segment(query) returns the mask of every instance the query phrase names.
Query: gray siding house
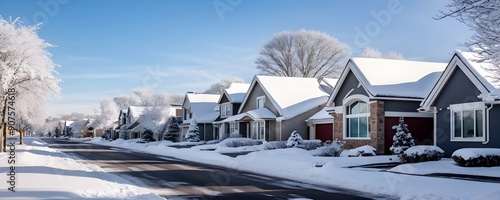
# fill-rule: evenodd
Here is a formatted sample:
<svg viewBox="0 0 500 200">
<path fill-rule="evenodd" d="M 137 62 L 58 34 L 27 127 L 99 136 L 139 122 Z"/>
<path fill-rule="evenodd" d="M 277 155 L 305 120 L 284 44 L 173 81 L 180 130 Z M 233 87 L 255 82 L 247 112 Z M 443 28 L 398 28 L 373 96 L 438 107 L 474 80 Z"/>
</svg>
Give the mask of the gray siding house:
<svg viewBox="0 0 500 200">
<path fill-rule="evenodd" d="M 247 93 L 250 84 L 246 83 L 232 83 L 224 92 L 220 97 L 217 108 L 219 112 L 219 117 L 215 120 L 214 125 L 214 135 L 215 139 L 220 139 L 227 138 L 232 133 L 239 133 L 240 127 L 246 130 L 244 122 L 228 121 L 223 121 L 226 119 L 233 116 L 237 115 L 241 105 Z"/>
<path fill-rule="evenodd" d="M 392 139 L 395 132 L 391 127 L 397 124 L 400 117 L 404 118 L 417 144 L 432 144 L 433 114 L 418 112 L 421 103 L 431 90 L 446 66 L 446 63 L 436 63 L 374 58 L 352 58 L 348 62 L 327 104 L 327 110 L 333 118 L 334 139 L 347 141 L 344 147 L 349 149 L 365 145 L 369 145 L 377 149 L 378 154 L 390 154 L 389 148 L 393 143 Z"/>
<path fill-rule="evenodd" d="M 453 56 L 446 69 L 432 90 L 421 105 L 420 111 L 433 113 L 435 122 L 434 133 L 434 145 L 438 146 L 444 150 L 448 157 L 456 150 L 462 148 L 500 148 L 500 123 L 495 123 L 496 119 L 500 119 L 500 104 L 498 88 L 490 77 L 494 74 L 486 70 L 491 65 L 477 62 L 477 57 L 473 53 L 457 51 Z"/>
<path fill-rule="evenodd" d="M 222 121 L 227 122 L 238 122 L 239 126 L 239 132 L 242 137 L 270 141 L 280 141 L 287 140 L 291 133 L 295 130 L 304 138 L 308 138 L 308 130 L 305 120 L 312 116 L 323 108 L 328 98 L 328 94 L 323 91 L 317 79 L 313 78 L 283 77 L 265 76 L 255 76 L 237 114 Z"/>
<path fill-rule="evenodd" d="M 191 123 L 191 120 L 195 119 L 200 131 L 200 139 L 203 141 L 207 141 L 215 139 L 212 123 L 216 120 L 220 113 L 214 109 L 218 106 L 219 96 L 221 95 L 205 94 L 187 93 L 185 96 L 184 101 L 182 105 L 182 122 L 179 126 L 181 129 L 181 134 L 180 141 L 184 141 L 186 139 L 184 137 L 189 128 L 189 124 Z"/>
</svg>

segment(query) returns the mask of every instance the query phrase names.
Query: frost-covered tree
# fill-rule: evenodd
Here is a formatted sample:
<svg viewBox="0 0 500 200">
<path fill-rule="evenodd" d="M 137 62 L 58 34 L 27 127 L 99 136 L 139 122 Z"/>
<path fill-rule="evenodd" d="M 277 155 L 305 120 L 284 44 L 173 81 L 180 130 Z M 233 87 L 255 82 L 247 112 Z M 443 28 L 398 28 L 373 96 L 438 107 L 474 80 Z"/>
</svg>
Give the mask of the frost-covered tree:
<svg viewBox="0 0 500 200">
<path fill-rule="evenodd" d="M 495 81 L 500 81 L 500 4 L 500 0 L 452 0 L 447 6 L 449 10 L 445 11 L 441 11 L 441 15 L 437 16 L 436 19 L 441 19 L 449 17 L 455 18 L 468 26 L 475 32 L 471 39 L 462 44 L 467 47 L 472 51 L 480 55 L 478 62 L 486 62 L 490 63 L 494 66 L 488 69 L 495 74 L 491 77 L 497 80 Z"/>
<path fill-rule="evenodd" d="M 240 78 L 229 78 L 221 81 L 212 85 L 210 88 L 203 92 L 205 94 L 223 94 L 225 89 L 226 89 L 233 83 L 245 83 L 243 82 L 245 81 Z"/>
<path fill-rule="evenodd" d="M 138 100 L 131 96 L 122 96 L 120 97 L 114 97 L 113 100 L 117 106 L 119 110 L 127 109 L 131 106 L 139 106 L 140 104 Z"/>
<path fill-rule="evenodd" d="M 260 53 L 260 55 L 256 61 L 257 67 L 261 74 L 278 76 L 295 77 L 314 77 L 318 78 L 329 77 L 337 77 L 344 66 L 346 60 L 350 54 L 349 48 L 336 39 L 322 32 L 307 30 L 300 30 L 295 32 L 285 31 L 275 34 L 271 40 L 265 44 Z"/>
<path fill-rule="evenodd" d="M 381 52 L 376 49 L 370 47 L 366 47 L 360 55 L 360 57 L 369 58 L 382 58 L 382 56 Z"/>
<path fill-rule="evenodd" d="M 189 128 L 185 136 L 185 139 L 190 142 L 199 142 L 200 140 L 200 133 L 199 128 L 196 122 L 195 118 L 192 118 L 190 123 Z"/>
<path fill-rule="evenodd" d="M 114 124 L 118 119 L 119 111 L 118 107 L 114 101 L 110 99 L 100 100 L 100 107 L 99 114 L 96 119 L 95 119 L 91 125 L 93 127 L 97 129 L 107 130 L 108 129 L 113 128 Z"/>
<path fill-rule="evenodd" d="M 176 141 L 180 135 L 181 131 L 180 130 L 179 125 L 175 116 L 171 116 L 168 121 L 168 126 L 166 130 L 163 135 L 163 140 Z"/>
<path fill-rule="evenodd" d="M 291 135 L 288 139 L 286 143 L 286 145 L 288 148 L 293 147 L 297 147 L 303 143 L 303 140 L 299 133 L 297 131 L 293 131 L 291 134 Z"/>
<path fill-rule="evenodd" d="M 393 137 L 393 145 L 390 147 L 390 151 L 394 154 L 400 154 L 404 152 L 407 149 L 413 146 L 415 146 L 414 140 L 409 130 L 408 129 L 408 125 L 404 123 L 404 119 L 402 116 L 399 120 L 399 124 L 392 127 L 392 129 L 395 129 L 396 131 L 395 135 Z"/>
<path fill-rule="evenodd" d="M 40 38 L 36 32 L 39 26 L 25 26 L 19 19 L 7 21 L 0 17 L 0 93 L 2 112 L 2 118 L 1 122 L 6 122 L 8 103 L 7 98 L 9 90 L 15 89 L 17 92 L 36 96 L 35 98 L 43 99 L 49 96 L 58 96 L 60 92 L 58 84 L 61 81 L 54 76 L 56 64 L 51 59 L 51 54 L 46 49 L 53 46 Z M 3 129 L 3 146 L 2 150 L 5 151 L 5 146 L 7 133 L 7 129 Z M 41 101 L 39 106 L 43 106 L 46 101 Z M 23 105 L 16 105 L 16 107 L 23 107 Z"/>
<path fill-rule="evenodd" d="M 395 51 L 391 51 L 386 54 L 388 55 L 383 56 L 381 52 L 376 49 L 370 47 L 366 47 L 360 55 L 360 57 L 371 58 L 382 58 L 400 60 L 405 60 L 405 58 L 399 53 Z"/>
</svg>

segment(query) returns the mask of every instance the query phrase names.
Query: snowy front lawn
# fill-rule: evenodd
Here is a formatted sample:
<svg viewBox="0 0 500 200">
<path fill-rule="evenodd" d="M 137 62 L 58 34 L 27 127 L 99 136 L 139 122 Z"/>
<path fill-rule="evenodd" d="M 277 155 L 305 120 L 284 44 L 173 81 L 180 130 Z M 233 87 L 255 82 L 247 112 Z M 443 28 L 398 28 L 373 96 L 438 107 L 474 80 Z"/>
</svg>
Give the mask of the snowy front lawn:
<svg viewBox="0 0 500 200">
<path fill-rule="evenodd" d="M 498 183 L 479 182 L 453 179 L 408 175 L 394 172 L 420 172 L 432 168 L 433 172 L 450 172 L 450 167 L 458 167 L 448 159 L 437 161 L 407 165 L 402 165 L 390 170 L 392 172 L 363 170 L 358 168 L 347 168 L 349 167 L 394 162 L 400 160 L 395 156 L 345 157 L 323 157 L 313 156 L 314 152 L 298 148 L 292 148 L 269 150 L 265 150 L 264 145 L 246 146 L 234 148 L 224 147 L 219 144 L 201 145 L 190 148 L 181 149 L 169 147 L 161 142 L 146 144 L 137 144 L 130 145 L 133 141 L 123 141 L 111 142 L 95 138 L 92 143 L 125 148 L 197 162 L 205 163 L 232 169 L 251 172 L 330 187 L 338 187 L 356 190 L 379 195 L 398 197 L 404 199 L 497 199 L 500 194 L 500 188 Z M 234 157 L 224 156 L 219 152 L 240 152 L 243 151 L 256 151 L 245 155 Z M 464 173 L 473 174 L 483 174 L 482 169 L 475 170 L 471 168 Z M 202 149 L 216 149 L 213 151 L 207 151 Z M 492 172 L 500 168 L 491 168 Z M 407 170 L 407 168 L 415 168 L 415 170 Z"/>
<path fill-rule="evenodd" d="M 0 182 L 0 199 L 20 200 L 37 199 L 125 199 L 134 199 L 138 200 L 147 199 L 164 199 L 155 194 L 150 192 L 145 188 L 138 187 L 129 181 L 115 175 L 107 173 L 98 166 L 91 164 L 85 164 L 75 161 L 75 158 L 67 154 L 55 150 L 48 147 L 40 139 L 26 137 L 24 139 L 25 145 L 16 145 L 16 163 L 15 168 L 16 180 L 16 192 L 12 192 L 6 189 L 11 186 L 6 183 L 6 178 L 2 178 Z M 7 161 L 7 154 L 0 152 L 0 174 L 4 177 L 8 173 L 11 166 Z"/>
</svg>

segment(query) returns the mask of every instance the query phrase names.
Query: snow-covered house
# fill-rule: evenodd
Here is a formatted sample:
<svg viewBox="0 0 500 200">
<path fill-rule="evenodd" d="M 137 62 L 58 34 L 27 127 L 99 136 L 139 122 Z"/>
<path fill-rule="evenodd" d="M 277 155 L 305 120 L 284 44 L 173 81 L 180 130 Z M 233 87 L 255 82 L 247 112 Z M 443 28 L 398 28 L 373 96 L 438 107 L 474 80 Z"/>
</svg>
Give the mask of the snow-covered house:
<svg viewBox="0 0 500 200">
<path fill-rule="evenodd" d="M 468 52 L 456 51 L 443 74 L 421 105 L 420 111 L 425 112 L 433 113 L 435 122 L 434 132 L 434 143 L 445 151 L 446 155 L 450 156 L 454 151 L 460 148 L 500 148 L 500 123 L 493 123 L 500 118 L 500 106 L 499 85 L 491 77 L 493 76 L 492 72 L 487 70 L 492 65 L 485 63 L 480 63 L 476 54 Z"/>
<path fill-rule="evenodd" d="M 265 76 L 258 75 L 254 77 L 247 93 L 241 105 L 237 115 L 226 118 L 223 122 L 239 122 L 237 128 L 241 136 L 256 139 L 271 141 L 280 141 L 287 140 L 291 133 L 295 130 L 304 138 L 308 138 L 308 130 L 305 121 L 307 119 L 323 108 L 328 98 L 328 94 L 323 91 L 316 78 L 283 77 Z"/>
<path fill-rule="evenodd" d="M 219 113 L 213 109 L 218 105 L 218 102 L 220 95 L 208 94 L 200 94 L 189 92 L 185 95 L 184 101 L 182 105 L 182 123 L 179 127 L 181 128 L 182 133 L 180 138 L 183 140 L 185 134 L 188 130 L 192 119 L 194 118 L 198 125 L 200 132 L 200 140 L 205 141 L 214 140 L 213 123 L 219 115 Z"/>
<path fill-rule="evenodd" d="M 229 122 L 224 122 L 223 120 L 227 119 L 227 118 L 238 114 L 238 111 L 244 99 L 250 85 L 251 84 L 245 83 L 232 83 L 228 88 L 224 90 L 224 93 L 220 97 L 216 109 L 219 113 L 219 117 L 214 121 L 214 127 L 215 139 L 224 138 L 228 137 L 231 133 L 238 132 L 238 128 L 239 126 L 238 122 L 233 121 Z"/>
<path fill-rule="evenodd" d="M 379 154 L 390 153 L 389 149 L 393 142 L 393 136 L 395 132 L 392 127 L 397 124 L 400 117 L 404 118 L 417 144 L 432 144 L 433 115 L 429 113 L 418 112 L 419 105 L 432 89 L 445 67 L 446 63 L 423 62 L 374 58 L 352 58 L 348 62 L 327 104 L 328 111 L 333 118 L 334 139 L 345 140 L 345 148 L 354 148 L 365 145 L 374 146 Z"/>
<path fill-rule="evenodd" d="M 128 109 L 122 109 L 121 111 L 120 109 L 118 120 L 118 125 L 115 129 L 115 133 L 116 131 L 118 134 L 117 138 L 112 138 L 110 139 L 115 139 L 120 138 L 125 139 L 126 137 L 125 132 L 129 125 L 130 125 L 128 121 L 127 120 L 127 115 Z"/>
<path fill-rule="evenodd" d="M 136 106 L 129 106 L 129 107 L 126 113 L 126 121 L 128 125 L 125 131 L 126 135 L 126 139 L 133 139 L 140 138 L 143 132 L 146 131 L 140 122 L 139 119 L 144 116 L 145 112 L 152 107 Z"/>
<path fill-rule="evenodd" d="M 323 142 L 329 141 L 333 141 L 333 116 L 328 113 L 326 107 L 321 110 L 306 120 L 307 125 L 309 128 L 309 139 L 315 140 L 317 139 Z M 328 94 L 332 93 L 334 88 L 338 81 L 338 79 L 328 78 L 323 78 L 319 80 L 320 85 L 324 91 Z"/>
</svg>

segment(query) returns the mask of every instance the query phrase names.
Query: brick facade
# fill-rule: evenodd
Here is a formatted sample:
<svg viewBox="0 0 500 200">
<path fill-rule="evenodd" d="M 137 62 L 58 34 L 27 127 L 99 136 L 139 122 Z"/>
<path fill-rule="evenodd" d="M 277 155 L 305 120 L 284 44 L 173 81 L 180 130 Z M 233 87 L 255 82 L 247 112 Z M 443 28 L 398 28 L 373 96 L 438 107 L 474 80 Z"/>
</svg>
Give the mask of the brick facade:
<svg viewBox="0 0 500 200">
<path fill-rule="evenodd" d="M 332 114 L 334 119 L 334 139 L 343 140 L 346 142 L 344 146 L 345 149 L 351 149 L 359 147 L 365 145 L 369 145 L 377 149 L 377 154 L 382 154 L 386 153 L 384 143 L 385 145 L 385 137 L 384 133 L 385 129 L 384 122 L 385 124 L 385 117 L 384 102 L 379 100 L 370 103 L 370 139 L 362 140 L 351 140 L 343 138 L 343 127 L 344 129 L 343 120 L 343 113 L 338 113 Z"/>
</svg>

